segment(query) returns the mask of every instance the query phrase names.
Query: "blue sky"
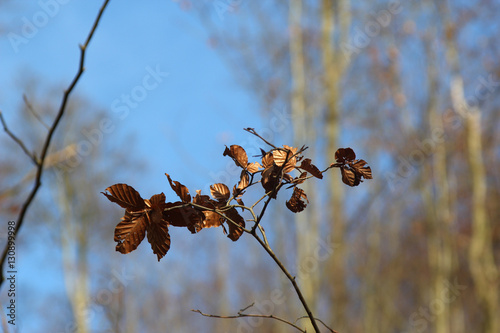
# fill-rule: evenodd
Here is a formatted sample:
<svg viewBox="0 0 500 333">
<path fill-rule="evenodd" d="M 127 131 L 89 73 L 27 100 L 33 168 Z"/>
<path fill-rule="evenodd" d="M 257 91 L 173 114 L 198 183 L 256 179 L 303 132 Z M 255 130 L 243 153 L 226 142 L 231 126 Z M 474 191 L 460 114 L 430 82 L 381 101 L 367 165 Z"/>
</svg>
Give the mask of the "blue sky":
<svg viewBox="0 0 500 333">
<path fill-rule="evenodd" d="M 218 172 L 210 174 L 212 170 L 225 170 L 230 160 L 221 156 L 225 145 L 249 143 L 249 134 L 243 131 L 244 127 L 261 127 L 262 123 L 255 104 L 247 93 L 240 88 L 228 69 L 208 41 L 210 36 L 201 23 L 197 14 L 183 9 L 180 2 L 172 1 L 139 2 L 135 1 L 111 1 L 89 46 L 86 57 L 86 70 L 73 93 L 93 102 L 97 110 L 88 110 L 90 117 L 102 110 L 112 131 L 103 135 L 104 144 L 128 153 L 135 159 L 146 161 L 144 172 L 139 173 L 124 166 L 119 174 L 110 175 L 109 183 L 126 182 L 134 186 L 145 197 L 164 191 L 168 198 L 172 198 L 164 173 L 168 172 L 173 178 L 186 184 L 192 192 L 215 182 Z M 78 47 L 85 39 L 101 5 L 99 1 L 69 1 L 63 5 L 53 1 L 40 2 L 3 3 L 0 13 L 0 26 L 4 32 L 0 41 L 0 107 L 13 132 L 21 124 L 15 114 L 22 104 L 23 78 L 33 76 L 46 87 L 58 87 L 62 93 L 76 73 L 80 54 Z M 28 295 L 35 290 L 40 297 L 51 295 L 62 288 L 62 276 L 58 274 L 60 253 L 47 248 L 43 243 L 34 242 L 19 249 L 19 284 L 23 294 Z M 35 332 L 41 318 L 24 315 L 36 310 L 39 302 L 19 305 L 20 331 Z M 215 7 L 207 5 L 213 12 L 209 14 L 217 25 L 231 25 L 232 15 L 218 15 Z M 135 94 L 136 99 L 123 118 L 123 96 Z M 143 244 L 143 248 L 130 257 L 151 255 L 149 246 Z M 173 239 L 173 245 L 182 248 L 181 240 Z M 33 282 L 33 275 L 37 275 L 43 285 Z M 135 141 L 132 146 L 124 139 L 131 136 Z M 162 72 L 155 81 L 151 72 Z M 146 83 L 150 89 L 143 90 L 145 79 L 149 75 Z M 29 24 L 34 24 L 37 31 L 30 31 Z M 52 255 L 55 261 L 43 260 Z M 42 233 L 38 239 L 51 236 Z M 20 237 L 29 225 L 25 224 Z"/>
<path fill-rule="evenodd" d="M 223 62 L 208 42 L 210 35 L 201 24 L 197 14 L 182 9 L 181 2 L 167 1 L 142 3 L 131 1 L 110 2 L 87 52 L 86 70 L 75 91 L 106 111 L 111 121 L 113 132 L 104 135 L 104 140 L 113 140 L 126 134 L 134 136 L 137 140 L 138 153 L 151 162 L 151 173 L 162 175 L 167 170 L 177 179 L 211 170 L 216 162 L 211 156 L 216 152 L 222 152 L 223 146 L 243 140 L 249 135 L 241 130 L 245 127 L 259 127 L 261 123 L 256 105 L 237 84 Z M 13 35 L 0 41 L 0 84 L 10 89 L 1 89 L 0 102 L 7 120 L 14 118 L 12 111 L 22 103 L 22 91 L 20 73 L 29 72 L 41 78 L 43 83 L 65 88 L 76 72 L 79 56 L 78 44 L 83 43 L 100 6 L 100 2 L 83 2 L 71 1 L 50 12 L 38 4 L 10 4 L 0 17 L 9 30 L 22 38 L 26 35 L 26 20 L 35 24 L 42 13 L 55 14 L 37 28 L 37 32 L 19 44 Z M 139 91 L 144 79 L 152 70 L 169 74 L 161 77 L 161 81 L 151 81 L 156 86 L 129 109 L 125 118 L 118 108 L 124 106 L 123 97 Z M 210 15 L 217 25 L 231 24 L 232 14 L 219 16 L 215 6 L 206 6 L 214 11 Z M 176 173 L 177 161 L 172 161 L 170 156 L 180 154 L 189 158 L 192 163 L 187 163 Z M 154 154 L 149 150 L 155 146 Z"/>
</svg>

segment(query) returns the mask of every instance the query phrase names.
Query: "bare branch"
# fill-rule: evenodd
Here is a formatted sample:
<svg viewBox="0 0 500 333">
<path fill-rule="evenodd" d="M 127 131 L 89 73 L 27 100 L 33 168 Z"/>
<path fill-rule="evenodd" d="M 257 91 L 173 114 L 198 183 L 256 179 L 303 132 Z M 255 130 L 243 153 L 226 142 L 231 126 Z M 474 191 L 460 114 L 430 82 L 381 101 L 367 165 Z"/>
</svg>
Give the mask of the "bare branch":
<svg viewBox="0 0 500 333">
<path fill-rule="evenodd" d="M 46 124 L 34 109 L 32 105 L 25 94 L 23 94 L 23 100 L 26 105 L 27 108 L 36 119 L 48 130 L 50 130 L 49 126 Z"/>
<path fill-rule="evenodd" d="M 75 76 L 67 89 L 65 90 L 59 110 L 46 136 L 40 156 L 39 164 L 37 162 L 37 171 L 33 188 L 25 202 L 23 204 L 17 220 L 14 232 L 14 236 L 17 236 L 19 230 L 22 225 L 28 209 L 33 201 L 38 190 L 41 185 L 41 180 L 44 169 L 45 160 L 52 141 L 53 136 L 61 119 L 65 113 L 69 97 L 84 71 L 85 55 L 86 50 L 95 32 L 102 15 L 110 0 L 105 0 L 101 7 L 88 36 L 84 44 L 80 46 L 80 60 L 78 70 Z M 3 252 L 0 263 L 0 268 L 4 266 L 3 265 L 6 259 L 9 247 L 7 242 Z M 3 270 L 0 269 L 0 287 L 4 281 Z M 2 117 L 2 121 L 5 129 L 5 123 Z M 23 148 L 26 153 L 27 149 Z"/>
<path fill-rule="evenodd" d="M 300 288 L 296 282 L 295 277 L 291 275 L 284 265 L 277 257 L 268 244 L 266 244 L 254 231 L 252 234 L 259 243 L 266 251 L 280 268 L 292 284 L 294 289 L 306 312 L 316 332 L 320 332 L 318 326 L 317 328 L 316 322 L 311 310 L 304 297 Z"/>
<path fill-rule="evenodd" d="M 232 319 L 248 317 L 254 317 L 261 318 L 274 319 L 282 322 L 293 327 L 299 331 L 304 333 L 307 332 L 298 326 L 285 319 L 272 315 L 249 314 L 241 313 L 245 310 L 252 306 L 253 304 L 238 312 L 238 314 L 237 315 L 233 315 L 227 316 L 208 314 L 204 313 L 199 310 L 196 310 L 192 309 L 191 311 L 198 313 L 206 317 L 224 319 Z"/>
<path fill-rule="evenodd" d="M 334 330 L 324 323 L 321 319 L 317 318 L 314 319 L 318 321 L 321 323 L 321 324 L 331 332 L 334 333 L 338 333 L 338 332 Z M 303 316 L 296 319 L 295 323 L 301 319 L 305 319 L 309 317 L 306 316 Z"/>
<path fill-rule="evenodd" d="M 30 152 L 23 142 L 12 132 L 9 129 L 5 121 L 1 109 L 0 111 L 0 120 L 6 133 L 18 144 L 25 153 L 32 161 L 35 165 L 39 166 L 39 162 L 34 154 Z"/>
<path fill-rule="evenodd" d="M 254 128 L 245 128 L 244 130 L 258 137 L 262 140 L 267 144 L 276 149 L 277 147 L 271 143 L 269 142 L 257 133 Z"/>
</svg>

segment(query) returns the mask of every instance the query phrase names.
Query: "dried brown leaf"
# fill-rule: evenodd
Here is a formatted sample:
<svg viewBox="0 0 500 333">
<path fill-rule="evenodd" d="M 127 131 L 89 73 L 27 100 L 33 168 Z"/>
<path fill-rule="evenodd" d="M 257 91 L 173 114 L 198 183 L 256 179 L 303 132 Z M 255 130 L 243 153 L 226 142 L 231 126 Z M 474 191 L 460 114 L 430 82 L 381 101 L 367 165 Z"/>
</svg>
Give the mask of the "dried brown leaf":
<svg viewBox="0 0 500 333">
<path fill-rule="evenodd" d="M 245 151 L 241 146 L 237 145 L 231 145 L 229 149 L 226 146 L 223 156 L 230 156 L 234 161 L 237 166 L 244 168 L 246 168 L 248 163 L 248 157 Z"/>
<path fill-rule="evenodd" d="M 307 158 L 301 162 L 300 168 L 310 173 L 317 178 L 322 179 L 323 177 L 322 173 L 321 172 L 315 165 L 311 163 L 311 159 Z"/>
<path fill-rule="evenodd" d="M 230 198 L 230 193 L 229 189 L 225 184 L 221 183 L 216 183 L 218 184 L 211 185 L 210 188 L 211 194 L 214 199 L 221 201 L 226 201 Z"/>
<path fill-rule="evenodd" d="M 299 176 L 299 177 L 294 178 L 292 181 L 292 183 L 296 184 L 300 184 L 304 182 L 305 181 L 307 176 L 307 172 L 302 172 Z"/>
<path fill-rule="evenodd" d="M 221 226 L 224 221 L 224 218 L 219 214 L 213 211 L 203 211 L 204 216 L 205 214 L 205 218 L 202 223 L 202 227 L 204 228 L 208 228 L 217 227 Z"/>
<path fill-rule="evenodd" d="M 152 196 L 149 200 L 145 200 L 145 202 L 147 206 L 153 208 L 151 209 L 162 211 L 166 203 L 165 202 L 166 198 L 164 193 L 162 192 L 161 194 L 157 194 Z"/>
<path fill-rule="evenodd" d="M 336 161 L 339 163 L 346 163 L 350 161 L 353 161 L 356 157 L 356 155 L 353 150 L 349 147 L 347 148 L 340 148 L 336 151 L 335 156 Z"/>
<path fill-rule="evenodd" d="M 270 167 L 265 169 L 262 173 L 261 183 L 266 192 L 266 193 L 271 191 L 273 190 L 278 186 L 279 182 L 279 169 L 277 166 L 273 165 Z M 272 198 L 276 199 L 276 197 L 277 193 L 275 192 L 271 194 Z"/>
<path fill-rule="evenodd" d="M 244 190 L 249 184 L 249 176 L 244 170 L 241 174 L 239 183 L 238 184 L 237 189 L 242 190 Z"/>
<path fill-rule="evenodd" d="M 177 181 L 172 181 L 169 175 L 170 174 L 165 173 L 168 179 L 170 185 L 172 189 L 179 197 L 183 202 L 190 202 L 191 200 L 191 195 L 190 197 L 189 191 L 186 186 Z"/>
<path fill-rule="evenodd" d="M 207 208 L 213 209 L 217 207 L 218 203 L 210 198 L 208 195 L 203 195 L 201 194 L 201 190 L 196 190 L 197 194 L 193 199 L 193 203 L 200 205 Z"/>
<path fill-rule="evenodd" d="M 132 187 L 126 184 L 119 183 L 111 186 L 105 189 L 111 194 L 104 193 L 106 192 L 100 192 L 103 194 L 111 201 L 119 205 L 129 211 L 138 211 L 145 208 L 145 202 L 137 191 Z"/>
<path fill-rule="evenodd" d="M 153 218 L 153 222 L 147 226 L 147 237 L 148 241 L 151 245 L 153 253 L 157 255 L 158 261 L 167 253 L 170 247 L 170 236 L 168 230 L 168 226 L 166 222 L 162 219 L 156 222 Z"/>
<path fill-rule="evenodd" d="M 227 218 L 231 219 L 235 223 L 243 228 L 245 227 L 245 222 L 242 216 L 240 215 L 239 214 L 235 208 L 230 208 L 226 213 Z M 229 231 L 228 236 L 231 240 L 236 241 L 237 241 L 242 234 L 243 230 L 230 221 L 227 221 Z"/>
<path fill-rule="evenodd" d="M 368 179 L 372 179 L 372 174 L 370 166 L 366 166 L 367 162 L 363 160 L 355 160 L 356 155 L 351 148 L 339 148 L 335 154 L 335 156 L 337 163 L 331 165 L 331 167 L 340 167 L 342 176 L 342 181 L 346 184 L 350 186 L 358 186 L 363 180 L 363 178 Z"/>
<path fill-rule="evenodd" d="M 263 168 L 262 167 L 259 162 L 251 162 L 253 163 L 248 163 L 246 168 L 248 171 L 249 172 L 253 174 L 259 171 L 259 168 Z"/>
<path fill-rule="evenodd" d="M 293 212 L 296 213 L 303 211 L 306 207 L 307 205 L 305 201 L 309 202 L 308 201 L 307 196 L 303 190 L 297 187 L 295 187 L 292 196 L 290 200 L 286 202 L 286 207 Z"/>
<path fill-rule="evenodd" d="M 357 176 L 353 170 L 349 169 L 346 167 L 342 167 L 341 170 L 342 177 L 342 181 L 346 184 L 353 187 L 359 185 L 360 181 L 360 178 L 358 177 Z"/>
<path fill-rule="evenodd" d="M 265 169 L 269 168 L 269 167 L 273 166 L 274 162 L 273 154 L 272 153 L 268 153 L 262 157 L 262 164 Z"/>
<path fill-rule="evenodd" d="M 133 213 L 126 211 L 120 222 L 118 224 L 115 229 L 114 237 L 114 241 L 119 243 L 116 246 L 116 251 L 124 254 L 129 253 L 135 250 L 145 237 L 147 224 L 148 224 L 145 211 Z"/>
<path fill-rule="evenodd" d="M 364 166 L 368 163 L 363 160 L 360 160 L 356 162 L 351 166 L 364 178 L 367 179 L 372 179 L 372 175 L 371 168 L 368 166 Z"/>
<path fill-rule="evenodd" d="M 237 201 L 239 205 L 244 206 L 244 203 L 242 199 L 241 198 L 237 198 L 236 201 Z M 242 207 L 242 212 L 244 210 Z"/>
<path fill-rule="evenodd" d="M 173 226 L 180 227 L 187 227 L 191 233 L 195 233 L 199 231 L 202 227 L 204 217 L 203 213 L 194 208 L 190 206 L 184 206 L 183 202 L 178 202 L 170 203 L 170 202 L 165 205 L 166 210 L 163 211 L 163 217 L 165 221 L 169 224 Z"/>
<path fill-rule="evenodd" d="M 284 149 L 276 149 L 272 151 L 274 162 L 277 166 L 282 167 L 283 165 L 283 172 L 287 173 L 291 172 L 294 168 L 296 164 L 297 158 L 293 155 L 297 152 L 297 148 L 291 147 L 284 145 Z"/>
</svg>

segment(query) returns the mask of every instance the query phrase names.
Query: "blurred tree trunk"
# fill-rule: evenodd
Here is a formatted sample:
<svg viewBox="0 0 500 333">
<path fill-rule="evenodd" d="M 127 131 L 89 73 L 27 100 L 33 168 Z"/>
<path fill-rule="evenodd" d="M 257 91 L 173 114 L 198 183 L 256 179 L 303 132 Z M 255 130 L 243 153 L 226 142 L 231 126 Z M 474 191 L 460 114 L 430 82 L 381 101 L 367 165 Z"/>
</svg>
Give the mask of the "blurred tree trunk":
<svg viewBox="0 0 500 333">
<path fill-rule="evenodd" d="M 362 270 L 365 274 L 362 275 L 366 277 L 364 283 L 362 297 L 364 303 L 363 308 L 363 331 L 368 332 L 376 333 L 380 332 L 381 311 L 381 297 L 380 288 L 377 271 L 378 271 L 381 260 L 381 239 L 380 235 L 381 229 L 381 221 L 376 217 L 374 217 L 371 224 L 369 233 L 364 237 L 363 237 L 366 242 L 367 252 L 367 261 Z"/>
<path fill-rule="evenodd" d="M 481 109 L 476 105 L 470 105 L 465 96 L 463 79 L 461 73 L 455 34 L 457 26 L 451 23 L 449 10 L 442 1 L 440 9 L 445 24 L 446 42 L 446 57 L 451 70 L 450 88 L 451 100 L 455 112 L 459 113 L 465 122 L 468 165 L 471 179 L 471 188 L 472 232 L 468 252 L 469 266 L 474 283 L 478 300 L 481 308 L 485 315 L 485 319 L 481 331 L 488 333 L 500 332 L 500 326 L 499 273 L 494 260 L 491 222 L 486 211 L 486 196 L 487 188 L 485 167 L 483 157 L 482 133 L 481 124 Z"/>
<path fill-rule="evenodd" d="M 313 126 L 314 113 L 306 101 L 307 97 L 306 78 L 306 68 L 304 51 L 303 30 L 301 19 L 303 14 L 303 5 L 302 0 L 290 0 L 289 16 L 290 36 L 289 46 L 292 86 L 290 97 L 291 99 L 291 112 L 293 121 L 294 137 L 294 146 L 299 147 L 307 143 L 314 143 L 316 139 L 312 133 L 314 133 Z M 318 287 L 318 274 L 311 271 L 308 258 L 312 258 L 312 252 L 317 241 L 318 237 L 318 220 L 313 207 L 309 206 L 307 210 L 295 215 L 296 231 L 296 264 L 297 274 L 303 294 L 314 314 L 316 311 L 316 306 Z M 301 185 L 311 203 L 315 201 L 314 194 L 316 190 L 313 182 L 306 182 Z M 307 330 L 313 330 L 311 325 L 306 324 Z M 308 150 L 308 154 L 314 154 L 312 150 Z"/>
<path fill-rule="evenodd" d="M 450 207 L 450 192 L 448 179 L 447 150 L 444 140 L 434 140 L 433 132 L 438 131 L 443 131 L 443 125 L 442 118 L 438 112 L 438 72 L 436 56 L 432 48 L 432 44 L 437 32 L 436 28 L 431 28 L 424 42 L 427 58 L 427 73 L 428 89 L 427 116 L 428 130 L 420 148 L 422 153 L 432 155 L 430 167 L 424 167 L 428 172 L 423 176 L 428 179 L 421 184 L 427 184 L 431 178 L 430 188 L 424 189 L 428 196 L 427 204 L 429 229 L 428 238 L 428 259 L 433 282 L 432 283 L 431 300 L 441 300 L 446 281 L 450 281 L 453 267 L 453 255 L 451 235 L 451 229 L 452 223 Z M 443 301 L 443 309 L 435 313 L 434 328 L 435 333 L 445 333 L 450 332 L 450 302 Z"/>
<path fill-rule="evenodd" d="M 337 44 L 347 40 L 350 23 L 350 5 L 348 0 L 335 1 L 331 0 L 321 0 L 321 42 L 323 73 L 323 97 L 326 111 L 325 128 L 325 136 L 327 140 L 326 156 L 328 160 L 333 160 L 336 151 L 339 147 L 340 125 L 340 82 L 348 63 L 348 59 L 340 52 L 340 48 L 335 48 L 335 27 L 339 28 Z M 336 329 L 345 330 L 347 326 L 347 319 L 348 295 L 346 283 L 346 247 L 345 222 L 343 206 L 343 185 L 340 177 L 328 177 L 329 201 L 328 205 L 330 213 L 329 219 L 331 223 L 331 241 L 336 247 L 327 265 L 327 274 L 332 290 L 330 302 L 332 309 L 332 323 Z M 334 22 L 337 17 L 338 23 Z"/>
<path fill-rule="evenodd" d="M 225 260 L 216 260 L 214 287 L 215 295 L 217 295 L 217 308 L 216 312 L 223 315 L 231 312 L 233 310 L 228 307 L 230 301 L 230 297 L 227 291 L 228 289 L 230 272 L 228 264 Z M 219 320 L 212 323 L 218 332 L 229 332 L 234 325 L 234 323 L 228 320 Z M 228 248 L 228 244 L 225 239 L 216 239 L 218 253 L 224 253 L 229 254 L 231 253 Z"/>
<path fill-rule="evenodd" d="M 485 168 L 482 155 L 481 128 L 481 114 L 479 109 L 476 110 L 472 109 L 466 119 L 467 147 L 469 168 L 471 173 L 472 185 L 472 232 L 468 256 L 472 276 L 477 290 L 476 291 L 481 302 L 485 309 L 486 315 L 485 332 L 500 332 L 500 313 L 498 284 L 499 282 L 499 273 L 494 261 L 491 224 L 486 211 L 486 192 L 487 188 L 486 181 Z M 461 80 L 457 78 L 451 84 L 456 85 L 453 94 L 459 96 Z M 462 97 L 463 99 L 463 87 L 462 90 Z M 466 100 L 462 99 L 462 103 Z"/>
<path fill-rule="evenodd" d="M 67 293 L 73 312 L 75 321 L 74 323 L 77 333 L 84 333 L 88 332 L 88 309 L 89 305 L 88 278 L 87 251 L 88 253 L 87 230 L 88 221 L 82 216 L 76 216 L 73 204 L 77 202 L 74 182 L 68 175 L 68 173 L 63 172 L 59 181 L 59 200 L 62 214 L 61 217 L 63 221 L 61 232 L 63 263 L 65 281 Z"/>
</svg>

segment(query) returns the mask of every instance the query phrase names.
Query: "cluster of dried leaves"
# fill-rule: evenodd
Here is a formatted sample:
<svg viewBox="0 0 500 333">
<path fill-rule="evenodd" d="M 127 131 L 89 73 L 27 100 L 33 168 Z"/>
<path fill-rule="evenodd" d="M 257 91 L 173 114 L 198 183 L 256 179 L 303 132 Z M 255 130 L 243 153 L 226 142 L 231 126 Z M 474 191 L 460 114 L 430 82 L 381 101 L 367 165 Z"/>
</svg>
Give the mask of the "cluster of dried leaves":
<svg viewBox="0 0 500 333">
<path fill-rule="evenodd" d="M 117 243 L 116 250 L 124 254 L 135 250 L 147 234 L 147 239 L 159 260 L 166 254 L 170 247 L 169 226 L 185 227 L 193 233 L 198 233 L 201 229 L 221 226 L 231 240 L 236 242 L 245 230 L 245 221 L 236 208 L 250 209 L 244 205 L 242 197 L 248 187 L 260 183 L 265 191 L 265 197 L 275 199 L 279 190 L 286 185 L 294 190 L 291 197 L 286 203 L 286 207 L 296 214 L 306 208 L 308 201 L 306 193 L 296 186 L 313 176 L 322 180 L 324 172 L 335 167 L 340 168 L 343 182 L 350 186 L 358 186 L 363 179 L 372 179 L 371 170 L 364 160 L 357 160 L 354 151 L 350 148 L 339 148 L 335 155 L 336 162 L 321 172 L 309 158 L 303 158 L 302 153 L 307 147 L 296 148 L 285 145 L 281 148 L 270 144 L 273 148 L 268 151 L 261 149 L 260 162 L 248 162 L 247 152 L 240 146 L 234 145 L 225 148 L 223 155 L 231 157 L 237 166 L 241 168 L 240 178 L 231 191 L 227 185 L 220 183 L 210 186 L 211 196 L 201 194 L 201 190 L 197 190 L 195 196 L 191 197 L 188 189 L 178 181 L 174 181 L 166 174 L 169 184 L 180 200 L 168 203 L 164 193 L 154 195 L 149 199 L 143 199 L 134 188 L 126 184 L 115 184 L 105 190 L 110 193 L 101 192 L 110 200 L 125 208 L 125 214 L 116 227 L 114 239 Z M 294 170 L 298 170 L 298 177 L 290 175 Z M 238 204 L 231 204 L 234 199 Z M 227 224 L 228 232 L 223 225 Z M 254 219 L 255 224 L 261 222 Z"/>
</svg>

